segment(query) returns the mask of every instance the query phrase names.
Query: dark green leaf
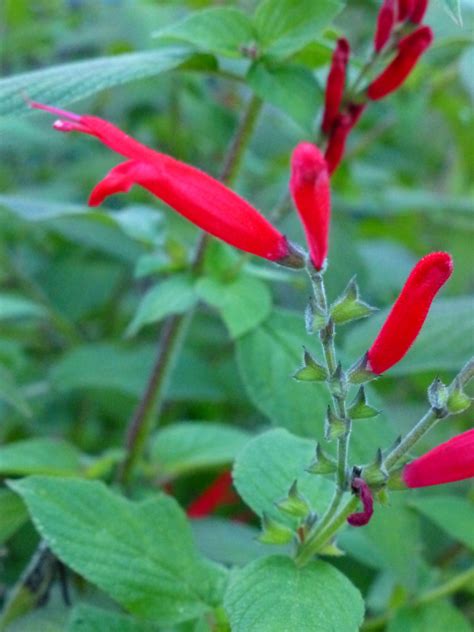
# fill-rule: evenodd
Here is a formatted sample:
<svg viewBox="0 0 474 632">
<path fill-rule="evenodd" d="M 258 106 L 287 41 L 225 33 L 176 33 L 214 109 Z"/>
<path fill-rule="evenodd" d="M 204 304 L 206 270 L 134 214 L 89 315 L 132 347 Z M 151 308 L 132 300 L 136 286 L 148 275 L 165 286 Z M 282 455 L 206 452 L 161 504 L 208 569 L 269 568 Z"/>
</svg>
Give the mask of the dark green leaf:
<svg viewBox="0 0 474 632">
<path fill-rule="evenodd" d="M 0 489 L 0 545 L 2 544 L 22 526 L 28 520 L 28 513 L 24 504 L 18 496 L 12 492 L 6 489 Z"/>
<path fill-rule="evenodd" d="M 453 538 L 463 543 L 470 548 L 474 550 L 474 532 L 473 528 L 474 518 L 474 504 L 467 499 L 446 495 L 437 495 L 424 498 L 419 497 L 412 504 L 413 508 L 428 518 Z"/>
<path fill-rule="evenodd" d="M 470 632 L 472 629 L 468 621 L 462 613 L 450 603 L 445 600 L 438 600 L 416 607 L 405 607 L 398 611 L 395 616 L 388 625 L 387 632 L 446 632 L 449 630 L 453 632 Z"/>
</svg>

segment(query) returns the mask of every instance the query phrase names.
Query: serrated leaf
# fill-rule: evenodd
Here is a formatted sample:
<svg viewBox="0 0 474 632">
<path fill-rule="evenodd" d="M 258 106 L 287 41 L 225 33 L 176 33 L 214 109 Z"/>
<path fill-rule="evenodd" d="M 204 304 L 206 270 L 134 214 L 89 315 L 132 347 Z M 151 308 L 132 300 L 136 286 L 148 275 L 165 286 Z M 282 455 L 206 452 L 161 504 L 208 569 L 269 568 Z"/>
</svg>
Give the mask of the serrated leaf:
<svg viewBox="0 0 474 632">
<path fill-rule="evenodd" d="M 437 495 L 424 498 L 419 497 L 412 505 L 414 509 L 425 516 L 443 530 L 454 539 L 463 543 L 468 547 L 474 550 L 474 532 L 473 528 L 474 516 L 474 503 L 464 498 L 442 494 Z"/>
<path fill-rule="evenodd" d="M 364 614 L 364 604 L 360 593 L 343 574 L 331 565 L 321 561 L 313 562 L 299 569 L 289 557 L 271 556 L 256 561 L 234 574 L 225 593 L 224 604 L 233 632 L 250 632 L 256 629 L 254 624 L 258 621 L 258 632 L 332 632 L 337 631 L 356 632 L 361 624 Z"/>
<path fill-rule="evenodd" d="M 387 632 L 445 632 L 450 629 L 453 632 L 470 632 L 472 629 L 470 624 L 463 614 L 448 601 L 444 600 L 438 600 L 431 603 L 424 604 L 419 606 L 406 606 L 399 610 L 391 620 L 388 625 Z"/>
<path fill-rule="evenodd" d="M 197 422 L 188 422 L 176 423 L 157 432 L 152 440 L 151 449 L 151 462 L 157 464 L 159 473 L 168 476 L 177 476 L 189 472 L 223 465 L 232 462 L 238 453 L 252 436 L 243 430 L 225 424 Z"/>
<path fill-rule="evenodd" d="M 335 0 L 300 0 L 296 2 L 292 0 L 263 0 L 257 7 L 254 17 L 254 23 L 257 34 L 257 39 L 265 53 L 280 57 L 286 57 L 300 50 L 310 42 L 316 39 L 318 34 L 328 25 L 341 9 L 343 5 Z"/>
<path fill-rule="evenodd" d="M 31 474 L 44 474 L 61 476 L 70 475 L 77 475 L 80 471 L 80 454 L 76 447 L 66 441 L 44 438 L 35 438 L 15 442 L 0 447 L 0 475 L 6 475 L 25 476 Z"/>
<path fill-rule="evenodd" d="M 99 608 L 85 604 L 77 604 L 72 612 L 65 632 L 158 632 L 158 627 L 152 623 L 134 619 L 132 617 L 116 612 Z"/>
<path fill-rule="evenodd" d="M 241 57 L 241 47 L 253 43 L 255 36 L 251 21 L 242 11 L 231 7 L 216 7 L 218 8 L 205 9 L 187 16 L 179 22 L 154 33 L 154 37 L 176 40 L 194 45 L 203 51 L 230 57 Z"/>
<path fill-rule="evenodd" d="M 263 512 L 277 521 L 292 525 L 294 521 L 280 512 L 274 503 L 286 496 L 291 485 L 297 479 L 299 492 L 307 499 L 312 509 L 320 513 L 324 510 L 331 497 L 333 490 L 333 483 L 321 477 L 312 475 L 305 471 L 313 459 L 315 446 L 313 441 L 295 436 L 283 429 L 275 429 L 264 433 L 250 441 L 238 455 L 234 465 L 233 478 L 236 489 L 240 495 L 256 514 L 261 516 Z"/>
<path fill-rule="evenodd" d="M 0 489 L 0 545 L 2 544 L 22 526 L 28 520 L 28 513 L 24 504 L 18 496 L 12 492 L 6 489 Z"/>
<path fill-rule="evenodd" d="M 119 85 L 138 79 L 154 76 L 177 67 L 191 56 L 189 50 L 181 48 L 164 48 L 158 50 L 105 57 L 59 65 L 31 72 L 18 74 L 0 80 L 0 116 L 24 114 L 30 111 L 25 100 L 25 95 L 30 99 L 57 106 L 62 106 L 97 93 L 105 89 Z"/>
<path fill-rule="evenodd" d="M 190 274 L 175 274 L 160 282 L 147 293 L 142 300 L 133 319 L 127 329 L 126 335 L 130 336 L 134 335 L 145 325 L 158 322 L 171 314 L 181 314 L 191 310 L 196 303 L 198 299 L 194 289 L 194 280 Z"/>
<path fill-rule="evenodd" d="M 31 477 L 20 481 L 10 482 L 10 487 L 22 497 L 26 504 L 36 527 L 56 555 L 66 564 L 107 593 L 130 612 L 163 624 L 171 624 L 192 619 L 209 610 L 219 602 L 224 576 L 223 569 L 208 562 L 197 553 L 185 515 L 174 499 L 163 494 L 139 503 L 131 502 L 111 491 L 103 483 L 80 480 L 43 477 Z"/>
<path fill-rule="evenodd" d="M 272 306 L 272 298 L 268 286 L 263 282 L 255 278 L 247 276 L 238 278 L 230 283 L 223 283 L 209 277 L 199 279 L 196 285 L 196 292 L 200 298 L 219 310 L 232 338 L 237 338 L 247 333 L 256 327 L 269 316 Z"/>
</svg>

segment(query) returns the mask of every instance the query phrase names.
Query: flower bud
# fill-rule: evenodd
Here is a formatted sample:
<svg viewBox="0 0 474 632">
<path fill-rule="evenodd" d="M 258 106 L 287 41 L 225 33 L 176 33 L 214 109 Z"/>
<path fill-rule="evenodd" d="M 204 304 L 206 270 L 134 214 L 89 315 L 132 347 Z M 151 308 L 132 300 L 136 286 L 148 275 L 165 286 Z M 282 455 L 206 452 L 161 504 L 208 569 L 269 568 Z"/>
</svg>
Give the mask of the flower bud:
<svg viewBox="0 0 474 632">
<path fill-rule="evenodd" d="M 340 38 L 337 43 L 332 59 L 331 66 L 327 81 L 325 95 L 325 106 L 321 128 L 325 135 L 329 133 L 338 115 L 344 92 L 347 68 L 350 52 L 350 46 L 348 41 L 344 38 Z"/>
<path fill-rule="evenodd" d="M 374 38 L 374 50 L 378 53 L 383 49 L 390 38 L 392 31 L 396 21 L 396 0 L 384 0 L 378 14 L 376 30 Z"/>
<path fill-rule="evenodd" d="M 367 483 L 362 478 L 354 478 L 351 485 L 353 493 L 359 495 L 363 505 L 363 511 L 354 513 L 347 518 L 347 522 L 352 526 L 359 527 L 368 524 L 373 514 L 373 499 L 371 491 Z"/>
<path fill-rule="evenodd" d="M 412 12 L 414 3 L 417 0 L 398 0 L 398 21 L 401 22 L 406 21 Z"/>
<path fill-rule="evenodd" d="M 414 0 L 414 4 L 409 17 L 410 21 L 415 24 L 420 24 L 422 21 L 427 9 L 428 5 L 428 0 Z"/>
</svg>

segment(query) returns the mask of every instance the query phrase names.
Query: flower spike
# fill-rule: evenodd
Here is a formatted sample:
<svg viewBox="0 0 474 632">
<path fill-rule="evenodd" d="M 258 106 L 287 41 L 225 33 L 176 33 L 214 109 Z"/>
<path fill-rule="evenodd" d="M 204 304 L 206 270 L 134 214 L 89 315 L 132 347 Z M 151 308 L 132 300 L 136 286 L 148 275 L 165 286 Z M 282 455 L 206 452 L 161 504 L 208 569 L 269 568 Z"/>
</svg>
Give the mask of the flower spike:
<svg viewBox="0 0 474 632">
<path fill-rule="evenodd" d="M 410 274 L 400 294 L 377 337 L 368 352 L 367 357 L 368 368 L 377 374 L 381 374 L 400 361 L 409 350 L 419 333 L 423 325 L 436 294 L 452 274 L 453 268 L 452 258 L 448 253 L 436 252 L 426 256 L 419 261 Z"/>
</svg>

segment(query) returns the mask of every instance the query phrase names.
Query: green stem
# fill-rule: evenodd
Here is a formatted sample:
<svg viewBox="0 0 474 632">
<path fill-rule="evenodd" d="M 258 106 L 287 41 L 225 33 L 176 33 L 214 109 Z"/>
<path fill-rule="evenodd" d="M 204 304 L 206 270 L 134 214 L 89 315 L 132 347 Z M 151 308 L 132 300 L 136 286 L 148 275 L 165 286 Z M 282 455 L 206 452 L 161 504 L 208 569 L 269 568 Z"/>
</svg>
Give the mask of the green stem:
<svg viewBox="0 0 474 632">
<path fill-rule="evenodd" d="M 154 364 L 146 388 L 129 424 L 125 442 L 126 456 L 118 471 L 118 481 L 124 485 L 128 484 L 135 468 L 144 451 L 151 433 L 156 426 L 163 403 L 170 374 L 175 363 L 192 313 L 174 315 L 168 318 L 162 326 Z M 228 185 L 233 182 L 239 170 L 245 150 L 250 139 L 262 106 L 262 100 L 254 95 L 250 99 L 227 152 L 220 179 Z M 201 233 L 190 269 L 197 274 L 201 269 L 210 237 L 207 233 Z"/>
</svg>

